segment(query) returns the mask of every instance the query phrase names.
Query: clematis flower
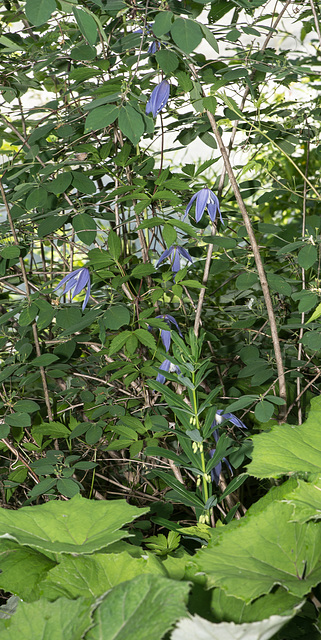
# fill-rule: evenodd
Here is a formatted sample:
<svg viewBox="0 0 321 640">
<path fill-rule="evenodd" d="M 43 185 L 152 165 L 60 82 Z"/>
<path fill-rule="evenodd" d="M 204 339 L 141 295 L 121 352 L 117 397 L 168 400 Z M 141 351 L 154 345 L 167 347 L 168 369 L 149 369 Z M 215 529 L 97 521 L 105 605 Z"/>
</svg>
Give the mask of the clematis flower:
<svg viewBox="0 0 321 640">
<path fill-rule="evenodd" d="M 152 92 L 146 106 L 146 114 L 152 113 L 154 118 L 166 105 L 169 97 L 170 91 L 170 86 L 168 80 L 164 80 L 156 86 Z"/>
<path fill-rule="evenodd" d="M 159 369 L 165 371 L 173 373 L 178 373 L 180 375 L 181 371 L 178 366 L 170 362 L 170 360 L 166 359 L 165 359 L 159 367 Z M 165 376 L 163 374 L 159 373 L 158 374 L 156 380 L 162 384 L 164 384 L 166 380 Z"/>
<path fill-rule="evenodd" d="M 172 245 L 172 246 L 165 250 L 161 255 L 156 265 L 157 268 L 167 257 L 169 257 L 172 265 L 172 271 L 176 274 L 180 269 L 180 255 L 186 259 L 191 263 L 194 263 L 190 255 L 187 250 L 182 247 L 176 245 Z"/>
<path fill-rule="evenodd" d="M 203 188 L 195 194 L 191 198 L 186 208 L 184 219 L 188 214 L 194 201 L 196 200 L 195 218 L 196 222 L 200 221 L 206 208 L 206 206 L 211 220 L 213 222 L 215 221 L 217 212 L 219 213 L 220 219 L 223 225 L 224 224 L 221 213 L 219 205 L 219 201 L 216 195 L 208 188 Z"/>
<path fill-rule="evenodd" d="M 218 409 L 215 415 L 211 428 L 214 429 L 213 434 L 216 443 L 218 442 L 219 436 L 219 432 L 218 428 L 214 428 L 218 425 L 227 420 L 239 428 L 247 429 L 246 425 L 236 416 L 232 413 L 228 413 L 224 414 L 222 409 Z M 212 481 L 217 485 L 219 484 L 219 480 L 222 469 L 222 462 L 225 462 L 230 471 L 233 477 L 233 471 L 231 466 L 228 460 L 224 457 L 214 468 L 211 472 Z M 215 447 L 209 451 L 210 457 L 213 457 L 216 450 Z"/>
<path fill-rule="evenodd" d="M 160 336 L 166 351 L 167 353 L 169 349 L 171 341 L 171 330 L 167 330 L 161 329 Z M 160 315 L 155 317 L 158 318 L 162 318 L 170 327 L 172 323 L 176 328 L 180 336 L 183 337 L 182 333 L 179 327 L 177 322 L 174 317 L 168 314 L 164 314 L 166 315 Z"/>
<path fill-rule="evenodd" d="M 73 271 L 64 277 L 59 284 L 55 287 L 54 292 L 66 284 L 64 294 L 74 288 L 72 299 L 77 295 L 87 286 L 86 296 L 82 305 L 82 310 L 84 310 L 88 302 L 90 294 L 90 275 L 89 271 L 86 267 L 82 267 Z"/>
<path fill-rule="evenodd" d="M 148 54 L 153 55 L 159 50 L 161 45 L 159 41 L 155 39 L 154 39 L 149 46 L 148 50 Z M 133 33 L 146 34 L 144 33 L 151 34 L 152 32 L 151 26 L 150 24 L 146 26 L 145 30 L 140 28 L 134 31 Z"/>
<path fill-rule="evenodd" d="M 212 429 L 218 425 L 225 421 L 230 421 L 231 423 L 239 428 L 242 428 L 247 429 L 246 425 L 236 416 L 232 413 L 226 413 L 224 414 L 222 409 L 218 409 L 215 415 L 215 417 L 211 427 Z"/>
</svg>

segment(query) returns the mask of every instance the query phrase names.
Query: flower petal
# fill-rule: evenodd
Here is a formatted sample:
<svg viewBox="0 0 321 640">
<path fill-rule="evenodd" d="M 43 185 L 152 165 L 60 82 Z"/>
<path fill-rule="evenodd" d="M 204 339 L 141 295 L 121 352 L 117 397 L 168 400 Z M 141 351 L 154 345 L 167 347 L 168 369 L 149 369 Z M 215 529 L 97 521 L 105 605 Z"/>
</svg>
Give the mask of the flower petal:
<svg viewBox="0 0 321 640">
<path fill-rule="evenodd" d="M 188 252 L 184 247 L 177 247 L 178 251 L 179 254 L 181 255 L 190 262 L 193 263 L 193 259 L 192 258 Z"/>
<path fill-rule="evenodd" d="M 169 330 L 163 330 L 162 328 L 161 333 L 161 339 L 165 348 L 166 352 L 168 352 L 170 347 L 171 339 L 171 331 Z"/>
<path fill-rule="evenodd" d="M 197 197 L 198 194 L 197 193 L 193 195 L 188 204 L 186 208 L 185 213 L 183 220 L 185 219 L 185 218 L 188 214 L 190 210 L 193 203 Z"/>
<path fill-rule="evenodd" d="M 156 268 L 171 254 L 174 249 L 174 248 L 173 244 L 172 246 L 165 250 L 161 255 L 156 265 Z"/>
<path fill-rule="evenodd" d="M 159 370 L 167 371 L 168 372 L 170 368 L 171 363 L 170 362 L 168 359 L 165 359 L 161 364 L 159 367 Z M 166 379 L 165 376 L 160 373 L 158 373 L 156 380 L 162 384 L 164 384 Z"/>
<path fill-rule="evenodd" d="M 83 268 L 79 274 L 77 281 L 75 283 L 75 288 L 73 294 L 72 299 L 82 291 L 86 285 L 89 279 L 89 272 L 87 268 Z"/>
<path fill-rule="evenodd" d="M 206 206 L 208 202 L 209 194 L 209 189 L 205 188 L 203 188 L 198 192 L 196 201 L 195 218 L 196 222 L 200 221 L 203 215 Z"/>
</svg>

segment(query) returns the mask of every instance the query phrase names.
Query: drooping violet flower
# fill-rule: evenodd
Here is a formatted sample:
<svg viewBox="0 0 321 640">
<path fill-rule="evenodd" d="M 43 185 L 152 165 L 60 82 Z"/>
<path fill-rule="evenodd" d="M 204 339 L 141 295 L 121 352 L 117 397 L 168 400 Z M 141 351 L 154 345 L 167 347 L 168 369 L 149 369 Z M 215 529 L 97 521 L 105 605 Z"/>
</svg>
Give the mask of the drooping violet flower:
<svg viewBox="0 0 321 640">
<path fill-rule="evenodd" d="M 221 424 L 225 421 L 230 421 L 231 423 L 239 428 L 242 428 L 247 429 L 246 425 L 236 416 L 232 413 L 226 413 L 224 414 L 222 409 L 218 409 L 216 412 L 211 428 L 215 428 L 217 425 Z"/>
<path fill-rule="evenodd" d="M 54 291 L 58 290 L 60 288 L 66 284 L 64 294 L 74 288 L 72 299 L 77 295 L 87 286 L 86 296 L 82 305 L 82 310 L 84 310 L 88 302 L 90 294 L 90 275 L 89 271 L 86 267 L 82 267 L 73 271 L 65 276 L 55 288 Z"/>
<path fill-rule="evenodd" d="M 148 54 L 153 55 L 160 49 L 161 45 L 159 41 L 155 39 L 154 39 L 149 46 L 148 50 Z M 133 33 L 144 34 L 151 34 L 152 32 L 151 25 L 147 25 L 145 29 L 140 28 L 134 31 Z"/>
<path fill-rule="evenodd" d="M 161 339 L 165 348 L 166 352 L 168 352 L 170 347 L 171 339 L 171 330 L 167 330 L 161 329 L 160 333 Z M 183 337 L 182 333 L 179 327 L 177 322 L 174 317 L 168 314 L 164 314 L 166 315 L 160 315 L 155 317 L 158 318 L 162 318 L 170 327 L 172 323 L 176 328 L 180 336 Z"/>
<path fill-rule="evenodd" d="M 160 45 L 161 46 L 159 41 L 155 39 L 156 40 L 153 40 L 149 46 L 148 50 L 148 54 L 153 55 L 160 49 Z"/>
<path fill-rule="evenodd" d="M 219 201 L 216 195 L 208 188 L 204 188 L 193 195 L 188 204 L 185 211 L 184 219 L 188 214 L 194 201 L 196 198 L 195 219 L 197 223 L 201 220 L 204 213 L 206 207 L 207 207 L 210 219 L 214 223 L 218 211 L 222 224 L 224 224 L 221 213 L 219 205 Z"/>
<path fill-rule="evenodd" d="M 217 425 L 221 424 L 227 420 L 239 428 L 247 429 L 246 425 L 236 416 L 232 413 L 228 413 L 224 414 L 222 409 L 218 409 L 216 413 L 211 427 L 213 430 L 213 435 L 216 443 L 218 442 L 219 436 L 219 432 Z M 211 472 L 212 481 L 218 486 L 220 476 L 222 469 L 222 462 L 226 462 L 225 463 L 233 476 L 233 471 L 231 466 L 228 460 L 224 457 L 214 468 Z M 214 447 L 209 453 L 212 458 L 216 450 Z"/>
<path fill-rule="evenodd" d="M 156 86 L 152 92 L 146 106 L 146 114 L 152 113 L 154 118 L 166 105 L 169 97 L 170 91 L 170 86 L 168 80 L 164 80 Z"/>
<path fill-rule="evenodd" d="M 176 245 L 172 245 L 162 253 L 156 265 L 157 268 L 165 259 L 169 257 L 172 265 L 172 271 L 176 274 L 180 269 L 180 255 L 186 259 L 191 263 L 193 263 L 193 260 L 187 250 L 182 247 Z"/>
<path fill-rule="evenodd" d="M 181 374 L 181 371 L 178 366 L 170 362 L 170 360 L 166 359 L 161 363 L 160 367 L 159 365 L 159 370 L 167 371 L 168 372 Z M 166 380 L 165 376 L 163 374 L 159 373 L 158 374 L 156 380 L 162 384 L 164 384 Z"/>
</svg>

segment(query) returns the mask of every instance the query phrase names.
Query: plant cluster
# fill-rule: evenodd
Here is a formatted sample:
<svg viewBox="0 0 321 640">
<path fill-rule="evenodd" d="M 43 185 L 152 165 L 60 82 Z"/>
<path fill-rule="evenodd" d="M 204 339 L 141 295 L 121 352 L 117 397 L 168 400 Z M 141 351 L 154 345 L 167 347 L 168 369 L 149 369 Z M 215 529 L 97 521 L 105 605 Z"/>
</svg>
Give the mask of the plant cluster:
<svg viewBox="0 0 321 640">
<path fill-rule="evenodd" d="M 0 449 L 1 455 L 0 584 L 6 604 L 0 607 L 0 630 L 4 637 L 51 638 L 58 618 L 58 638 L 194 638 L 267 638 L 318 637 L 321 572 L 319 547 L 320 489 L 320 315 L 320 108 L 318 95 L 321 39 L 317 3 L 288 0 L 274 7 L 266 0 L 148 0 L 7 0 L 0 9 L 1 169 L 0 330 Z"/>
</svg>

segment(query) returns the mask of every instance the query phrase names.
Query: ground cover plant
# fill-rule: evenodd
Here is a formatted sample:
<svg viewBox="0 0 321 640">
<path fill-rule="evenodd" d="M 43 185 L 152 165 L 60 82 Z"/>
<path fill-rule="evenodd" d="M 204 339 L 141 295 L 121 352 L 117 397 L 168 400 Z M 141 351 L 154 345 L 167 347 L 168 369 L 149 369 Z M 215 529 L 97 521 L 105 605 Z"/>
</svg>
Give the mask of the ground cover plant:
<svg viewBox="0 0 321 640">
<path fill-rule="evenodd" d="M 0 334 L 0 590 L 0 637 L 33 639 L 254 639 L 318 638 L 320 634 L 321 528 L 320 275 L 320 10 L 313 0 L 270 3 L 265 0 L 149 0 L 6 0 L 0 8 L 1 163 Z"/>
</svg>

